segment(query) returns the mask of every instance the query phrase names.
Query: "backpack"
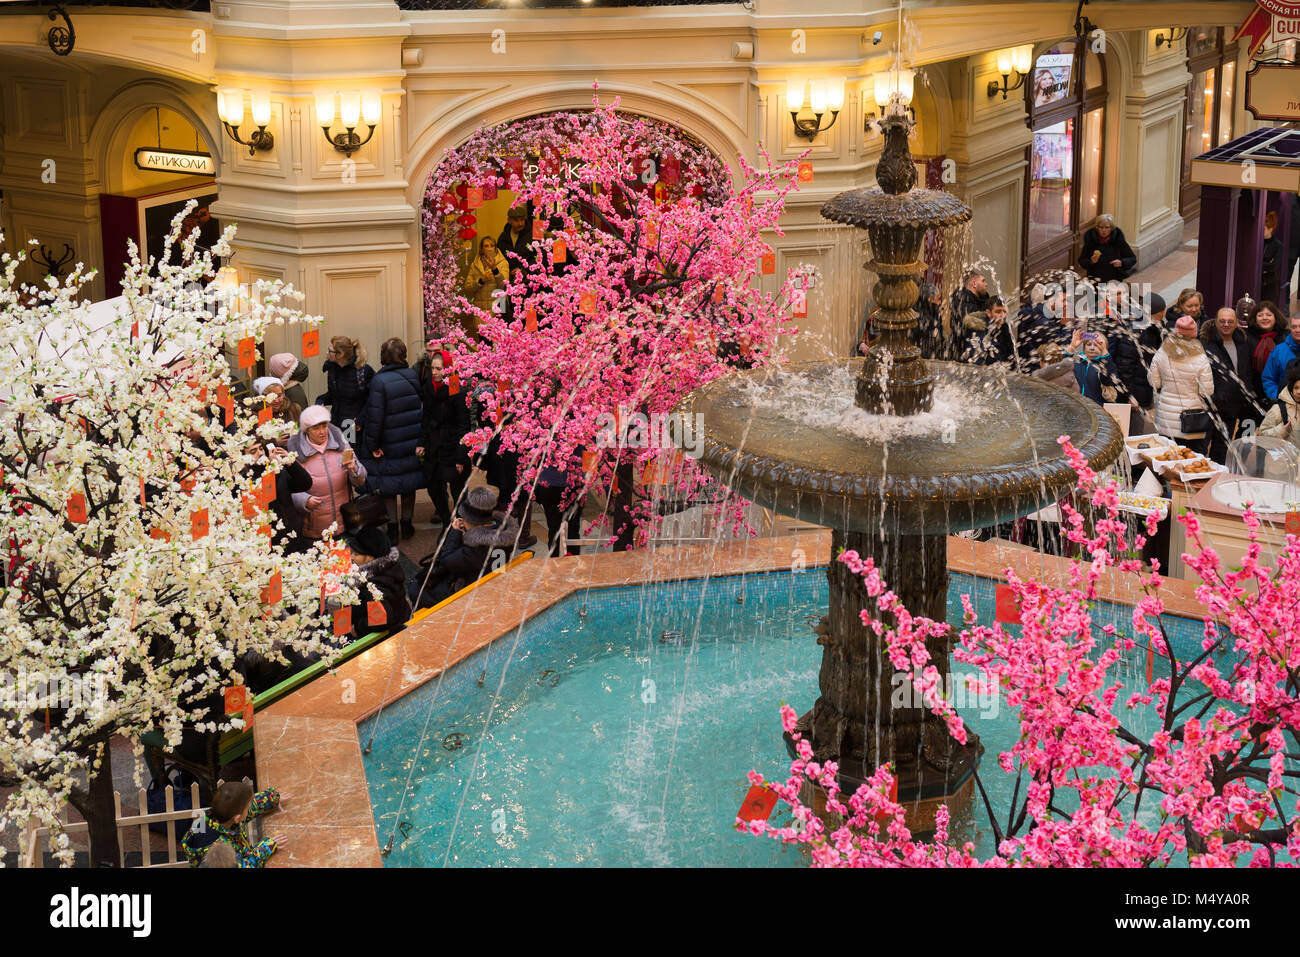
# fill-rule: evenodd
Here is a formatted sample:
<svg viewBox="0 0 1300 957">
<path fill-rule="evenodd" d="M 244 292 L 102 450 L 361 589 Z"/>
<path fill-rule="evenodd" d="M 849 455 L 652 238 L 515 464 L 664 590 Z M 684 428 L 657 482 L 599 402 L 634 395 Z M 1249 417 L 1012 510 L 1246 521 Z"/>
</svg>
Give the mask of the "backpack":
<svg viewBox="0 0 1300 957">
<path fill-rule="evenodd" d="M 150 782 L 146 790 L 147 809 L 149 814 L 163 813 L 167 810 L 165 788 L 170 785 L 173 790 L 173 811 L 193 811 L 190 788 L 199 779 L 175 764 L 166 764 Z M 188 817 L 173 821 L 175 837 L 178 843 L 189 830 L 193 820 Z M 148 825 L 150 831 L 166 835 L 167 822 L 157 821 Z"/>
</svg>

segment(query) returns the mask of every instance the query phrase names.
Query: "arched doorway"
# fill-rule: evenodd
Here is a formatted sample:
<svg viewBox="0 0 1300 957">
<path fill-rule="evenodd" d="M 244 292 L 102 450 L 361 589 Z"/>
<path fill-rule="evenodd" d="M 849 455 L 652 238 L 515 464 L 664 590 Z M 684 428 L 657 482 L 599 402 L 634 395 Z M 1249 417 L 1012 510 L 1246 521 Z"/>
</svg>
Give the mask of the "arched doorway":
<svg viewBox="0 0 1300 957">
<path fill-rule="evenodd" d="M 527 183 L 539 175 L 566 175 L 565 157 L 570 143 L 591 132 L 596 113 L 591 110 L 547 112 L 479 129 L 462 145 L 448 152 L 429 177 L 421 210 L 424 329 L 428 335 L 442 333 L 468 320 L 459 300 L 471 265 L 484 236 L 500 241 L 510 228 L 507 215 L 518 199 L 508 186 L 512 175 Z M 669 122 L 621 110 L 617 114 L 631 138 L 634 125 L 640 132 L 625 145 L 641 184 L 666 202 L 689 192 L 707 199 L 724 197 L 731 179 L 727 165 L 693 134 Z M 547 217 L 529 204 L 524 207 L 526 242 L 541 241 L 547 236 Z M 512 247 L 516 233 L 511 229 Z"/>
<path fill-rule="evenodd" d="M 1028 122 L 1034 136 L 1027 152 L 1029 168 L 1025 199 L 1024 276 L 1072 266 L 1084 234 L 1099 214 L 1103 183 L 1103 140 L 1108 89 L 1105 57 L 1092 51 L 1088 38 L 1072 38 L 1053 44 L 1039 55 L 1026 87 Z"/>
</svg>

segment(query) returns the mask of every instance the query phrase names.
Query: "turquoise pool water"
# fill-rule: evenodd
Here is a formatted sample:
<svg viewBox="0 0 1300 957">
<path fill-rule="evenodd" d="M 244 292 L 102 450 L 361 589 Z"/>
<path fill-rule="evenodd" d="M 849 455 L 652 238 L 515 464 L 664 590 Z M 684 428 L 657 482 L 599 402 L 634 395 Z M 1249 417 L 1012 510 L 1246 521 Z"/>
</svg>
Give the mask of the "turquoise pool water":
<svg viewBox="0 0 1300 957">
<path fill-rule="evenodd" d="M 784 780 L 790 764 L 780 734 L 779 705 L 787 701 L 801 714 L 815 701 L 821 650 L 810 631 L 828 602 L 824 570 L 595 590 L 568 598 L 357 727 L 363 743 L 375 735 L 365 766 L 381 847 L 394 838 L 386 866 L 806 866 L 803 852 L 733 831 L 750 768 Z M 971 707 L 961 712 L 986 743 L 983 779 L 995 806 L 1006 807 L 1012 782 L 993 762 L 1017 737 L 1016 715 L 1003 705 L 995 715 Z M 970 593 L 981 620 L 993 620 L 994 582 L 955 574 L 949 589 L 949 621 L 961 621 L 960 595 Z M 992 832 L 972 805 L 954 816 L 954 832 L 988 850 Z M 1200 623 L 1169 617 L 1165 621 L 1180 654 L 1199 646 Z M 1127 626 L 1129 609 L 1103 604 L 1094 609 L 1094 622 Z M 1124 666 L 1139 679 L 1144 660 L 1137 654 Z"/>
</svg>

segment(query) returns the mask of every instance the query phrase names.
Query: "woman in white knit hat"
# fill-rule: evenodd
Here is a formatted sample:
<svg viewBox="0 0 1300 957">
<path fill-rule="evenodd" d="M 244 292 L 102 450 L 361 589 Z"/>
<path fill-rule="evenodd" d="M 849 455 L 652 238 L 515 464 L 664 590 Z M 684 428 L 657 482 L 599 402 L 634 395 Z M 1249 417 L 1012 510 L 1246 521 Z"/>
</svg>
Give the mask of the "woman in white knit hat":
<svg viewBox="0 0 1300 957">
<path fill-rule="evenodd" d="M 294 505 L 304 516 L 302 535 L 311 540 L 319 539 L 326 528 L 337 522 L 342 530 L 340 507 L 351 499 L 349 485 L 354 489 L 362 487 L 366 480 L 366 472 L 339 428 L 330 423 L 330 411 L 321 406 L 310 406 L 301 413 L 299 421 L 300 431 L 288 440 L 288 449 L 313 478 L 311 490 L 293 494 Z"/>
</svg>

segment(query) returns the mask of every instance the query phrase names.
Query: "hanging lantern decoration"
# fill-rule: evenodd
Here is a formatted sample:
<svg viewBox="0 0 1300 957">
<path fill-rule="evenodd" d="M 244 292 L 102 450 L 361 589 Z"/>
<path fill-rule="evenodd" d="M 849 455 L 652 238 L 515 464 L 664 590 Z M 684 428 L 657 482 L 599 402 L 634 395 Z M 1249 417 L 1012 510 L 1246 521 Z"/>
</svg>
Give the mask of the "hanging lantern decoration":
<svg viewBox="0 0 1300 957">
<path fill-rule="evenodd" d="M 476 230 L 471 227 L 465 227 L 460 229 L 457 234 L 460 239 L 467 240 L 471 240 L 475 238 L 477 234 Z"/>
<path fill-rule="evenodd" d="M 463 200 L 467 198 L 468 194 L 468 185 L 464 182 L 459 182 L 455 188 L 455 192 L 458 197 Z"/>
<path fill-rule="evenodd" d="M 477 221 L 476 216 L 471 213 L 463 213 L 457 218 L 456 222 L 462 226 L 473 226 Z"/>
</svg>

